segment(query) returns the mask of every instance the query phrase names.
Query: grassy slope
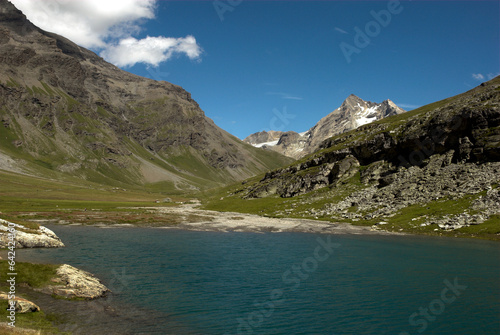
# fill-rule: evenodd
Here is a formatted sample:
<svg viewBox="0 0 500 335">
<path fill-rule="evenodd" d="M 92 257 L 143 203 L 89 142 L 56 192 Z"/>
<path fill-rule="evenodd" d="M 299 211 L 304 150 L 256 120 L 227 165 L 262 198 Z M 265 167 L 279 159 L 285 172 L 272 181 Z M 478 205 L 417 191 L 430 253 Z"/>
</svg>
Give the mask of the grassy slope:
<svg viewBox="0 0 500 335">
<path fill-rule="evenodd" d="M 95 214 L 111 213 L 117 223 L 125 219 L 130 212 L 140 212 L 134 207 L 150 207 L 159 205 L 166 206 L 171 204 L 165 203 L 156 204 L 156 200 L 162 202 L 165 196 L 161 194 L 122 189 L 85 182 L 80 184 L 75 182 L 71 183 L 54 180 L 50 180 L 1 171 L 0 173 L 0 218 L 24 224 L 26 220 L 37 219 L 63 219 L 72 221 L 72 217 L 90 211 Z M 171 196 L 173 201 L 186 201 L 185 197 Z"/>
</svg>

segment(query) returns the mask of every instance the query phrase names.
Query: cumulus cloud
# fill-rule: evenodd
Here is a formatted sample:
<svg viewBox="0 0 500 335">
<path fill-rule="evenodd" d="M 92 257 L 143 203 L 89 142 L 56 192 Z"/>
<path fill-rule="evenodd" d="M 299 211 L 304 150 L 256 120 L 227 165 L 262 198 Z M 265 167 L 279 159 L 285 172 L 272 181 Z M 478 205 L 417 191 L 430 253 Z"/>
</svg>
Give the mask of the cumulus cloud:
<svg viewBox="0 0 500 335">
<path fill-rule="evenodd" d="M 131 66 L 137 63 L 144 63 L 157 66 L 162 62 L 169 60 L 175 54 L 184 54 L 191 59 L 198 59 L 202 51 L 194 37 L 190 35 L 184 38 L 149 37 L 139 40 L 132 37 L 121 40 L 118 44 L 109 46 L 103 51 L 101 55 L 117 66 Z"/>
<path fill-rule="evenodd" d="M 141 62 L 156 66 L 160 63 L 169 59 L 176 53 L 187 55 L 191 59 L 198 58 L 201 54 L 201 49 L 192 35 L 184 38 L 158 37 L 148 37 L 139 41 L 132 36 L 142 31 L 141 25 L 147 20 L 155 18 L 156 0 L 84 0 L 80 1 L 70 0 L 9 0 L 20 10 L 36 25 L 45 30 L 57 33 L 68 38 L 78 44 L 99 52 L 104 58 L 118 66 L 131 66 L 136 63 Z"/>
<path fill-rule="evenodd" d="M 472 77 L 475 79 L 480 81 L 485 79 L 484 75 L 480 73 L 476 73 L 478 74 L 472 74 Z"/>
</svg>

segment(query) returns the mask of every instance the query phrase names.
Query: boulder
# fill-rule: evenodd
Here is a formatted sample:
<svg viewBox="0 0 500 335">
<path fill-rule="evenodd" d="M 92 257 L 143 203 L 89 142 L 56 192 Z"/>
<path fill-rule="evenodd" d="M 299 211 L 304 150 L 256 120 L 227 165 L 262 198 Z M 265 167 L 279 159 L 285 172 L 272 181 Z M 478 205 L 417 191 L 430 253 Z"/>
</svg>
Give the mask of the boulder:
<svg viewBox="0 0 500 335">
<path fill-rule="evenodd" d="M 73 298 L 96 299 L 105 296 L 110 290 L 100 282 L 100 280 L 90 273 L 76 268 L 70 265 L 64 264 L 59 267 L 56 272 L 58 277 L 53 280 L 58 285 L 52 285 L 38 290 L 46 293 L 69 298 Z"/>
<path fill-rule="evenodd" d="M 0 292 L 0 299 L 3 300 L 8 300 L 10 306 L 14 301 L 15 311 L 17 313 L 22 314 L 40 311 L 40 307 L 34 303 L 25 299 L 17 297 L 13 300 L 9 300 L 9 298 L 7 294 L 3 292 Z"/>
<path fill-rule="evenodd" d="M 40 310 L 39 306 L 38 306 L 32 302 L 25 299 L 20 298 L 16 298 L 15 303 L 15 309 L 16 313 L 24 314 L 27 313 L 36 312 L 40 311 Z"/>
<path fill-rule="evenodd" d="M 48 228 L 41 226 L 37 229 L 31 229 L 24 226 L 0 219 L 0 248 L 7 248 L 9 241 L 8 235 L 9 233 L 9 227 L 15 228 L 16 234 L 15 240 L 16 242 L 16 248 L 45 248 L 64 247 L 64 244 L 56 234 Z"/>
</svg>

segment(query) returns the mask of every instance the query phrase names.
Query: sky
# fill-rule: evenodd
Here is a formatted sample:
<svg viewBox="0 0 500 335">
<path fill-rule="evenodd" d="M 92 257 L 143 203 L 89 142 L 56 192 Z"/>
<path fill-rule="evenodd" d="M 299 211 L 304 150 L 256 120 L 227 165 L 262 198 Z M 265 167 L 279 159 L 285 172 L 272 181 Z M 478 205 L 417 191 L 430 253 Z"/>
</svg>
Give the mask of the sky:
<svg viewBox="0 0 500 335">
<path fill-rule="evenodd" d="M 340 105 L 352 93 L 367 101 L 380 102 L 387 99 L 408 110 L 464 92 L 500 74 L 500 5 L 499 1 L 269 1 L 234 0 L 185 1 L 147 0 L 11 0 L 35 24 L 45 30 L 58 33 L 95 52 L 110 62 L 127 71 L 157 80 L 164 80 L 180 86 L 189 91 L 208 117 L 212 118 L 218 126 L 242 139 L 252 133 L 264 130 L 305 131 Z"/>
</svg>

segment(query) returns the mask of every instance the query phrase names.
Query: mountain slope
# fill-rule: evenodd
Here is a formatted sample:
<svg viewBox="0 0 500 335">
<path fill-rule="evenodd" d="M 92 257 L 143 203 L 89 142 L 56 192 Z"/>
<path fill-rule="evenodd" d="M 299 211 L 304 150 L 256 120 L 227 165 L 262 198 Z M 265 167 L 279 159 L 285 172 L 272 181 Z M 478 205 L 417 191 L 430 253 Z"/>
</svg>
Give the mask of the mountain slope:
<svg viewBox="0 0 500 335">
<path fill-rule="evenodd" d="M 361 126 L 389 116 L 400 114 L 406 112 L 390 100 L 386 100 L 381 103 L 376 103 L 365 101 L 355 95 L 351 94 L 342 104 L 341 106 L 320 120 L 317 124 L 307 131 L 303 133 L 298 133 L 291 131 L 285 133 L 281 132 L 263 132 L 253 134 L 244 139 L 244 141 L 257 147 L 264 147 L 294 158 L 300 158 L 317 150 L 320 146 L 322 142 L 332 136 L 343 133 Z M 278 141 L 272 142 L 265 139 L 269 137 L 275 138 Z"/>
<path fill-rule="evenodd" d="M 92 181 L 116 185 L 134 185 L 155 184 L 160 189 L 182 190 L 212 186 L 243 179 L 290 161 L 283 157 L 253 148 L 216 126 L 213 121 L 206 117 L 198 105 L 183 88 L 163 81 L 159 82 L 130 74 L 108 63 L 92 52 L 80 47 L 63 37 L 41 30 L 35 26 L 7 0 L 0 0 L 0 165 L 19 172 L 59 178 L 69 175 Z"/>
<path fill-rule="evenodd" d="M 208 208 L 222 210 L 245 210 L 245 203 L 252 199 L 252 209 L 258 203 L 262 206 L 259 211 L 268 215 L 304 217 L 369 225 L 377 229 L 401 230 L 419 233 L 438 233 L 452 231 L 457 234 L 479 234 L 496 239 L 500 238 L 500 76 L 480 86 L 457 96 L 425 106 L 410 112 L 390 117 L 365 125 L 346 133 L 337 135 L 323 142 L 320 150 L 284 168 L 269 172 L 263 178 L 246 181 L 244 185 L 230 189 L 224 203 L 210 202 Z"/>
</svg>

